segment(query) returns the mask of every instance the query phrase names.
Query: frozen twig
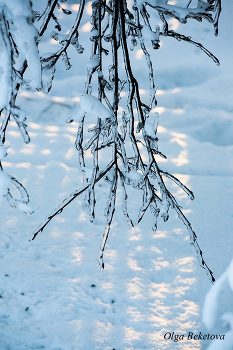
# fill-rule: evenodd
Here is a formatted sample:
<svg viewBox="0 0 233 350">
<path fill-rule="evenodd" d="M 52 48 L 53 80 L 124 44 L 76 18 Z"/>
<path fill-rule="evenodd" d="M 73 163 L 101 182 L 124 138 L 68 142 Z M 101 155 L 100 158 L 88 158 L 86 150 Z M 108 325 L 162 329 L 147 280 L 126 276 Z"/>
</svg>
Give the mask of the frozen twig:
<svg viewBox="0 0 233 350">
<path fill-rule="evenodd" d="M 85 202 L 89 209 L 90 220 L 94 221 L 96 200 L 95 193 L 95 184 L 103 178 L 110 184 L 109 194 L 106 205 L 106 225 L 100 251 L 100 266 L 104 268 L 103 255 L 114 216 L 119 180 L 123 194 L 122 207 L 127 221 L 132 227 L 134 223 L 129 214 L 128 185 L 139 192 L 142 201 L 135 224 L 139 223 L 149 208 L 154 219 L 153 230 L 157 230 L 157 220 L 160 214 L 164 221 L 168 221 L 170 209 L 174 209 L 187 228 L 190 235 L 190 242 L 194 245 L 201 265 L 207 272 L 211 281 L 215 281 L 213 275 L 204 260 L 202 251 L 198 244 L 196 235 L 173 195 L 166 186 L 164 176 L 180 187 L 193 200 L 195 195 L 178 179 L 160 168 L 154 156 L 167 157 L 159 151 L 157 133 L 159 114 L 152 111 L 157 104 L 154 73 L 148 43 L 157 51 L 160 47 L 160 36 L 169 36 L 179 41 L 183 41 L 193 44 L 204 52 L 218 65 L 218 59 L 200 43 L 194 41 L 189 37 L 169 29 L 169 17 L 175 18 L 182 23 L 186 23 L 189 18 L 199 21 L 206 20 L 214 26 L 215 34 L 218 34 L 218 20 L 221 10 L 221 0 L 197 1 L 196 7 L 192 7 L 192 0 L 188 1 L 185 7 L 168 4 L 167 1 L 135 0 L 131 11 L 126 0 L 108 0 L 110 1 L 92 0 L 91 26 L 91 46 L 90 59 L 87 63 L 87 76 L 83 94 L 80 98 L 79 124 L 75 145 L 79 155 L 79 163 L 84 183 L 82 187 L 72 193 L 45 220 L 33 234 L 32 241 L 46 227 L 48 223 L 78 196 L 86 191 Z M 81 0 L 77 16 L 69 32 L 61 34 L 62 29 L 55 9 L 61 9 L 66 16 L 72 12 L 62 7 L 57 0 L 48 0 L 45 10 L 35 16 L 40 24 L 37 39 L 32 24 L 28 26 L 33 43 L 30 47 L 33 58 L 24 49 L 24 44 L 13 34 L 12 23 L 17 23 L 17 19 L 6 17 L 0 4 L 0 32 L 4 42 L 7 66 L 5 78 L 8 82 L 4 102 L 0 107 L 4 116 L 0 130 L 0 142 L 4 144 L 9 121 L 12 115 L 26 142 L 30 142 L 26 127 L 26 115 L 16 104 L 16 97 L 21 86 L 28 89 L 41 89 L 41 66 L 50 73 L 45 91 L 49 94 L 56 71 L 56 64 L 59 59 L 63 61 L 67 70 L 71 68 L 72 63 L 68 55 L 71 44 L 80 54 L 84 49 L 79 42 L 79 27 L 84 14 L 85 0 Z M 149 102 L 145 103 L 141 98 L 139 86 L 133 71 L 133 63 L 130 58 L 128 43 L 131 38 L 131 51 L 139 44 L 145 57 L 148 70 Z M 42 55 L 39 61 L 37 46 L 47 29 L 50 21 L 54 21 L 56 30 L 49 35 L 61 45 L 55 53 Z M 12 206 L 22 206 L 28 203 L 28 194 L 22 185 L 11 176 L 11 180 L 22 196 L 20 202 L 12 197 L 9 191 L 4 194 Z M 111 161 L 103 171 L 99 172 L 99 161 L 103 152 L 108 148 L 112 149 Z M 84 145 L 84 134 L 88 112 L 96 116 L 95 126 L 88 129 L 89 136 Z M 25 80 L 24 74 L 28 66 L 31 70 L 33 61 L 35 65 L 34 84 Z M 152 22 L 147 7 L 152 11 L 156 11 L 163 23 L 162 28 Z M 91 176 L 87 166 L 87 150 L 91 150 L 92 160 Z M 22 67 L 16 69 L 17 55 L 25 54 L 21 57 Z M 120 98 L 122 90 L 127 90 L 127 102 Z M 0 163 L 1 176 L 9 180 Z M 110 55 L 110 64 L 107 71 L 105 58 Z M 124 72 L 120 71 L 121 59 L 123 53 Z M 121 99 L 124 109 L 120 114 L 119 104 Z M 92 83 L 96 78 L 96 84 Z M 143 145 L 143 153 L 140 146 Z"/>
<path fill-rule="evenodd" d="M 90 183 L 85 184 L 79 189 L 73 192 L 65 199 L 63 201 L 45 220 L 33 233 L 32 241 L 33 240 L 34 240 L 37 235 L 41 232 L 42 232 L 45 227 L 54 217 L 62 212 L 65 207 L 69 204 L 78 196 L 82 193 L 86 191 L 91 185 L 91 181 Z M 116 163 L 112 160 L 103 171 L 99 173 L 95 180 L 95 184 L 96 183 L 102 179 L 109 171 L 113 166 Z"/>
</svg>

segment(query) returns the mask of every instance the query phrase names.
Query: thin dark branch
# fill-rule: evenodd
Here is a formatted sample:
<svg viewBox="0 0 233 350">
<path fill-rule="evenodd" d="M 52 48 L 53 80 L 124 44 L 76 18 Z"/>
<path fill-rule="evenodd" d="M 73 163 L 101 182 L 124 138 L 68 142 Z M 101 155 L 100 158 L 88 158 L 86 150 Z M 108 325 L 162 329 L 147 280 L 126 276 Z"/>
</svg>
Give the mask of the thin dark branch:
<svg viewBox="0 0 233 350">
<path fill-rule="evenodd" d="M 62 212 L 65 207 L 69 204 L 78 196 L 82 193 L 84 192 L 91 186 L 91 182 L 85 184 L 79 189 L 71 193 L 70 196 L 63 200 L 63 202 L 53 211 L 37 229 L 33 234 L 33 238 L 30 240 L 34 240 L 38 234 L 38 233 L 42 232 L 45 227 L 54 217 Z M 113 166 L 115 163 L 115 161 L 111 161 L 107 166 L 102 172 L 101 171 L 97 177 L 96 176 L 95 183 L 96 183 L 102 179 L 109 171 Z"/>
</svg>

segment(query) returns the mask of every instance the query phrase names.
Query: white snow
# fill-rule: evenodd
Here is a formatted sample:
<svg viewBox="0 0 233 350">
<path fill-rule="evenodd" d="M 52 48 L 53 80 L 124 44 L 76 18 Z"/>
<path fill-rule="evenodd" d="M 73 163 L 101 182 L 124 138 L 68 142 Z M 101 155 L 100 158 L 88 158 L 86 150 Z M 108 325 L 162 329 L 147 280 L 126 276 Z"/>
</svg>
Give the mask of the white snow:
<svg viewBox="0 0 233 350">
<path fill-rule="evenodd" d="M 1 92 L 0 97 L 0 109 L 9 107 L 8 106 L 11 98 L 12 87 L 11 80 L 11 69 L 10 58 L 7 51 L 5 50 L 5 46 L 1 35 L 0 37 L 0 88 Z"/>
<path fill-rule="evenodd" d="M 159 38 L 159 33 L 153 32 L 148 25 L 144 25 L 141 31 L 141 32 L 143 36 L 144 40 L 158 40 Z"/>
<path fill-rule="evenodd" d="M 156 136 L 159 120 L 159 114 L 160 113 L 156 112 L 154 118 L 153 123 L 151 119 L 151 116 L 148 120 L 147 118 L 145 124 L 144 128 L 146 135 L 147 135 L 154 139 Z"/>
<path fill-rule="evenodd" d="M 80 104 L 81 110 L 85 111 L 86 113 L 90 113 L 100 117 L 103 119 L 106 118 L 111 118 L 111 114 L 109 110 L 99 101 L 99 99 L 92 95 L 88 94 L 83 94 L 80 98 Z"/>
<path fill-rule="evenodd" d="M 227 283 L 228 269 L 215 283 L 207 294 L 205 300 L 205 302 L 203 310 L 203 321 L 206 326 L 209 330 L 212 329 L 216 321 L 216 316 L 218 305 L 218 300 L 220 292 L 227 286 Z"/>
<path fill-rule="evenodd" d="M 24 203 L 18 200 L 16 200 L 15 203 L 16 207 L 21 211 L 27 214 L 31 214 L 34 213 L 34 210 L 31 206 L 26 203 Z"/>
<path fill-rule="evenodd" d="M 40 235 L 31 243 L 32 232 L 56 206 L 73 191 L 82 185 L 82 175 L 79 170 L 78 153 L 74 146 L 79 123 L 66 124 L 65 120 L 79 108 L 87 112 L 84 142 L 91 136 L 86 130 L 96 124 L 97 116 L 104 118 L 111 117 L 109 111 L 96 97 L 85 95 L 78 100 L 78 96 L 82 95 L 86 78 L 86 63 L 90 57 L 89 32 L 79 31 L 80 44 L 87 47 L 83 55 L 78 55 L 72 47 L 68 53 L 73 65 L 69 71 L 65 71 L 62 61 L 57 64 L 57 72 L 50 94 L 25 92 L 21 90 L 17 105 L 29 113 L 28 127 L 32 142 L 25 145 L 15 122 L 10 122 L 5 146 L 11 145 L 7 158 L 2 159 L 0 195 L 4 195 L 11 184 L 7 171 L 23 183 L 30 195 L 30 206 L 39 209 L 31 216 L 8 206 L 5 196 L 1 204 L 0 249 L 0 350 L 113 350 L 214 350 L 224 350 L 232 341 L 232 291 L 229 287 L 223 288 L 220 294 L 212 292 L 211 304 L 217 300 L 217 321 L 212 331 L 208 330 L 202 321 L 202 310 L 205 297 L 212 285 L 199 265 L 194 248 L 189 243 L 189 234 L 180 219 L 171 210 L 169 220 L 165 223 L 159 217 L 157 233 L 151 230 L 153 223 L 151 216 L 146 214 L 138 226 L 132 229 L 128 225 L 122 212 L 122 190 L 117 196 L 116 211 L 105 252 L 105 269 L 101 274 L 97 260 L 99 248 L 106 223 L 103 215 L 110 185 L 103 180 L 96 185 L 97 213 L 93 225 L 88 221 L 88 211 L 83 204 L 84 196 L 77 198 L 60 215 L 53 219 Z M 190 201 L 185 193 L 167 178 L 166 182 L 190 221 L 197 235 L 205 260 L 217 279 L 224 273 L 232 258 L 233 139 L 232 64 L 232 1 L 222 1 L 223 12 L 220 20 L 219 37 L 215 38 L 210 23 L 191 21 L 177 29 L 201 42 L 221 60 L 220 68 L 195 47 L 163 36 L 160 50 L 151 51 L 155 70 L 158 106 L 156 110 L 161 116 L 157 132 L 159 150 L 167 156 L 167 160 L 156 155 L 161 168 L 172 173 L 194 192 L 196 200 Z M 140 89 L 145 91 L 141 98 L 149 103 L 149 88 L 147 63 L 135 52 L 130 53 L 132 61 L 132 70 L 139 82 Z M 217 345 L 213 341 L 185 340 L 176 342 L 164 339 L 164 333 L 169 332 L 188 335 L 188 331 L 205 334 L 226 334 L 225 340 Z M 140 190 L 129 190 L 129 194 L 129 213 L 135 220 L 141 205 Z M 42 52 L 57 51 L 58 45 L 48 45 L 49 36 L 40 43 Z M 110 158 L 103 153 L 98 161 L 101 171 Z M 69 29 L 72 17 L 61 14 L 61 22 Z M 218 317 L 227 313 L 223 318 L 231 325 L 229 330 Z M 91 153 L 86 163 L 88 170 L 92 165 Z M 27 1 L 14 1 L 16 9 Z M 89 22 L 89 15 L 85 12 L 83 23 Z M 34 8 L 40 10 L 40 2 L 34 1 Z M 154 113 L 149 120 L 154 131 Z M 127 97 L 122 96 L 121 105 L 127 104 Z M 208 321 L 213 312 L 208 308 Z M 143 159 L 147 159 L 142 145 Z M 232 284 L 231 277 L 226 284 Z M 111 64 L 110 59 L 104 69 Z M 98 95 L 93 87 L 93 95 Z"/>
<path fill-rule="evenodd" d="M 37 47 L 36 43 L 34 39 L 38 34 L 36 29 L 32 22 L 32 14 L 29 3 L 29 0 L 0 0 L 0 8 L 4 9 L 7 18 L 9 23 L 9 27 L 15 43 L 19 52 L 21 63 L 25 59 L 27 60 L 28 68 L 31 72 L 30 83 L 32 90 L 38 89 L 39 91 L 42 87 L 41 72 L 41 65 Z M 5 79 L 9 79 L 9 71 L 6 67 L 2 67 L 6 75 L 5 78 L 2 78 L 1 86 L 5 92 L 6 82 L 4 86 L 3 85 Z M 5 97 L 5 101 L 0 101 L 0 107 L 1 105 L 5 106 L 6 102 L 9 98 Z M 5 62 L 9 64 L 9 57 L 0 57 L 5 60 Z"/>
<path fill-rule="evenodd" d="M 220 340 L 221 339 L 215 340 L 213 341 L 207 349 L 208 350 L 220 350 L 218 349 L 225 350 L 230 350 L 232 349 L 233 339 L 233 314 L 231 313 L 226 313 L 220 318 L 228 325 L 230 325 L 230 331 L 228 331 L 226 332 L 224 341 Z"/>
</svg>

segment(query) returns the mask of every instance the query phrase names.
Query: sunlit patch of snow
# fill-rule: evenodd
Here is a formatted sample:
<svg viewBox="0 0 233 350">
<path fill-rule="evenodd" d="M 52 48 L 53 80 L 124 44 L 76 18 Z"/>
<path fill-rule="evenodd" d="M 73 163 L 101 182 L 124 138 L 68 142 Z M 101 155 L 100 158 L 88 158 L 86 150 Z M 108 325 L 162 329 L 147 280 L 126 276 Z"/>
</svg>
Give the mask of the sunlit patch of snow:
<svg viewBox="0 0 233 350">
<path fill-rule="evenodd" d="M 181 115 L 185 113 L 185 110 L 182 108 L 177 108 L 179 109 L 174 109 L 171 111 L 175 114 Z"/>
<path fill-rule="evenodd" d="M 75 150 L 73 146 L 72 148 L 71 148 L 66 152 L 65 157 L 67 159 L 71 159 L 74 154 Z"/>
<path fill-rule="evenodd" d="M 68 138 L 70 142 L 74 144 L 74 143 L 76 139 L 77 138 L 71 135 L 66 133 L 66 134 L 63 135 Z M 55 135 L 56 137 L 56 134 Z"/>
<path fill-rule="evenodd" d="M 151 113 L 158 112 L 160 114 L 164 113 L 166 110 L 166 108 L 161 106 L 157 107 L 156 107 L 151 110 Z"/>
<path fill-rule="evenodd" d="M 42 151 L 41 149 L 41 154 L 46 155 L 51 154 L 51 150 L 47 149 L 43 149 Z"/>
<path fill-rule="evenodd" d="M 163 258 L 158 258 L 158 260 L 157 261 L 153 260 L 155 270 L 158 271 L 162 270 L 164 268 L 169 266 L 169 262 L 168 261 L 160 260 Z"/>
<path fill-rule="evenodd" d="M 142 50 L 143 49 L 140 49 L 136 51 L 136 55 L 135 56 L 137 60 L 142 60 L 144 58 L 144 54 Z"/>
<path fill-rule="evenodd" d="M 174 94 L 181 92 L 181 89 L 179 88 L 175 88 L 169 91 Z"/>
<path fill-rule="evenodd" d="M 63 97 L 53 96 L 52 99 L 53 101 L 58 102 L 64 102 L 65 100 L 65 98 Z"/>
<path fill-rule="evenodd" d="M 35 149 L 31 148 L 22 148 L 21 150 L 20 148 L 20 153 L 31 155 L 35 152 Z"/>
<path fill-rule="evenodd" d="M 180 26 L 179 21 L 174 18 L 170 18 L 169 20 L 168 18 L 168 22 L 170 26 L 169 27 L 170 30 L 177 31 L 177 30 L 179 27 Z"/>
<path fill-rule="evenodd" d="M 27 162 L 24 162 L 20 163 L 16 163 L 16 168 L 21 168 L 30 169 L 32 165 L 31 163 Z"/>
<path fill-rule="evenodd" d="M 168 234 L 168 231 L 163 230 L 165 231 L 157 230 L 155 234 L 154 233 L 153 238 L 159 238 L 157 239 L 162 238 L 166 238 Z"/>
<path fill-rule="evenodd" d="M 30 128 L 35 129 L 41 129 L 41 126 L 39 124 L 31 122 L 29 122 L 28 125 Z"/>
<path fill-rule="evenodd" d="M 72 100 L 74 102 L 80 102 L 80 97 L 73 97 Z"/>
<path fill-rule="evenodd" d="M 66 129 L 68 132 L 75 133 L 77 132 L 77 128 L 68 126 L 67 125 Z"/>
<path fill-rule="evenodd" d="M 90 16 L 92 15 L 92 1 L 90 1 L 86 3 L 86 5 L 85 9 L 86 13 Z"/>
<path fill-rule="evenodd" d="M 71 10 L 77 12 L 79 11 L 80 5 L 81 4 L 74 4 L 71 6 Z"/>
<path fill-rule="evenodd" d="M 127 96 L 128 95 L 126 91 L 121 91 L 120 96 L 123 97 Z"/>
<path fill-rule="evenodd" d="M 1 162 L 4 168 L 7 167 L 13 167 L 16 165 L 14 163 L 10 162 L 3 161 Z"/>
<path fill-rule="evenodd" d="M 185 164 L 188 164 L 189 162 L 188 156 L 188 152 L 187 150 L 183 150 L 183 152 L 182 150 L 178 156 L 178 158 L 172 158 L 171 161 L 172 162 L 176 164 L 177 166 L 181 166 Z"/>
<path fill-rule="evenodd" d="M 44 128 L 48 131 L 54 132 L 58 132 L 60 129 L 60 127 L 58 126 L 53 125 L 49 125 Z"/>
<path fill-rule="evenodd" d="M 59 43 L 60 42 L 56 40 L 55 41 L 52 37 L 49 42 L 50 44 L 54 45 L 58 45 Z"/>
<path fill-rule="evenodd" d="M 187 142 L 186 142 L 180 138 L 176 137 L 175 137 L 171 139 L 170 140 L 171 143 L 175 142 L 180 145 L 180 146 L 184 148 L 188 146 Z"/>
<path fill-rule="evenodd" d="M 48 132 L 47 131 L 44 135 L 48 137 L 56 137 L 57 135 L 57 133 Z"/>
<path fill-rule="evenodd" d="M 81 27 L 81 31 L 85 32 L 89 32 L 91 30 L 92 26 L 90 22 L 89 21 Z"/>
<path fill-rule="evenodd" d="M 25 97 L 23 98 L 31 97 L 31 93 L 26 91 L 23 91 L 19 93 L 19 97 Z M 36 93 L 41 94 L 41 92 L 38 92 Z"/>
<path fill-rule="evenodd" d="M 188 257 L 188 256 L 184 258 L 180 258 L 174 261 L 172 265 L 176 268 L 181 272 L 193 272 L 195 264 L 194 263 L 194 257 Z"/>
<path fill-rule="evenodd" d="M 174 176 L 180 180 L 185 186 L 189 187 L 189 183 L 191 178 L 191 176 L 186 174 L 174 174 Z"/>
<path fill-rule="evenodd" d="M 140 95 L 149 94 L 149 90 L 141 89 L 139 89 L 139 91 Z"/>
<path fill-rule="evenodd" d="M 16 138 L 19 138 L 21 136 L 20 132 L 11 130 L 9 130 L 8 133 L 8 135 L 10 135 Z"/>
<path fill-rule="evenodd" d="M 160 125 L 158 125 L 158 131 L 159 133 L 163 133 L 167 132 L 167 129 L 164 127 Z M 161 112 L 160 111 L 160 113 L 161 113 Z"/>
<path fill-rule="evenodd" d="M 164 95 L 165 94 L 165 90 L 156 90 L 156 95 Z"/>
<path fill-rule="evenodd" d="M 129 240 L 132 241 L 140 241 L 141 237 L 140 235 L 138 236 L 134 235 L 130 237 Z"/>
</svg>

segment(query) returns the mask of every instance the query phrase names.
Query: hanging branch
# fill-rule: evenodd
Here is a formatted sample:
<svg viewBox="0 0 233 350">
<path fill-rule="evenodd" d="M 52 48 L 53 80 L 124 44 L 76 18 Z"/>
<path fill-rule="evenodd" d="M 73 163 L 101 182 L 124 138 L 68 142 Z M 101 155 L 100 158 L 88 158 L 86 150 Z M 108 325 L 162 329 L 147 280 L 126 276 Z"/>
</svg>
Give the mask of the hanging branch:
<svg viewBox="0 0 233 350">
<path fill-rule="evenodd" d="M 215 56 L 200 43 L 194 41 L 189 37 L 187 37 L 181 34 L 175 32 L 175 31 L 169 30 L 171 31 L 167 31 L 166 35 L 164 34 L 165 36 L 169 36 L 174 38 L 179 41 L 184 41 L 194 45 L 204 52 L 207 56 L 211 58 L 216 64 L 218 67 L 220 64 L 220 63 L 216 56 Z"/>
<path fill-rule="evenodd" d="M 86 193 L 85 202 L 89 210 L 90 221 L 94 220 L 96 203 L 95 184 L 103 178 L 110 186 L 105 210 L 106 224 L 100 249 L 99 261 L 102 269 L 104 268 L 103 256 L 114 215 L 119 180 L 123 194 L 122 203 L 123 212 L 129 225 L 133 226 L 141 221 L 145 213 L 149 210 L 153 217 L 153 230 L 157 230 L 157 220 L 160 215 L 165 222 L 169 219 L 170 209 L 174 209 L 187 228 L 190 236 L 190 242 L 195 248 L 201 265 L 206 271 L 212 282 L 215 278 L 205 262 L 195 233 L 172 193 L 168 189 L 164 181 L 164 176 L 176 184 L 193 200 L 195 195 L 181 181 L 158 166 L 155 156 L 167 157 L 159 150 L 157 134 L 159 114 L 152 111 L 157 104 L 155 79 L 148 44 L 155 50 L 160 49 L 160 38 L 169 36 L 179 41 L 184 41 L 196 46 L 206 54 L 219 66 L 219 60 L 201 44 L 182 34 L 169 29 L 168 18 L 174 18 L 184 24 L 191 18 L 200 21 L 205 20 L 213 24 L 216 36 L 218 32 L 218 21 L 221 10 L 221 0 L 198 0 L 196 7 L 191 7 L 193 2 L 189 0 L 185 8 L 161 2 L 134 0 L 132 11 L 126 0 L 93 0 L 91 21 L 92 26 L 90 39 L 92 43 L 90 59 L 87 63 L 87 77 L 83 95 L 80 98 L 80 119 L 75 146 L 78 152 L 80 169 L 83 175 L 83 186 L 72 193 L 45 220 L 34 233 L 32 240 L 45 228 L 47 224 L 78 196 L 82 193 Z M 34 56 L 38 51 L 37 47 L 41 37 L 46 33 L 51 20 L 55 22 L 55 30 L 49 35 L 61 45 L 56 52 L 31 61 L 30 56 L 19 44 L 14 36 L 12 24 L 17 25 L 17 20 L 6 16 L 0 5 L 0 32 L 4 42 L 10 78 L 6 98 L 7 103 L 0 105 L 0 110 L 4 116 L 0 132 L 1 147 L 5 142 L 8 124 L 12 115 L 26 142 L 30 142 L 26 127 L 26 114 L 16 104 L 16 98 L 20 88 L 41 89 L 41 68 L 50 71 L 46 89 L 47 94 L 51 90 L 54 77 L 56 73 L 56 63 L 61 58 L 67 70 L 72 67 L 68 52 L 72 45 L 79 54 L 85 50 L 79 42 L 79 27 L 84 14 L 85 0 L 81 0 L 77 16 L 68 34 L 61 34 L 62 29 L 55 9 L 61 9 L 66 16 L 72 12 L 61 7 L 57 0 L 48 0 L 45 10 L 34 15 L 40 25 L 38 38 L 32 37 L 34 43 L 30 47 Z M 129 52 L 129 41 L 131 41 L 131 51 L 139 44 L 144 54 L 148 71 L 148 85 L 150 92 L 150 103 L 145 103 L 140 96 L 139 85 L 134 75 Z M 20 200 L 13 198 L 8 188 L 5 195 L 12 206 L 24 208 L 23 204 L 27 205 L 29 200 L 26 190 L 16 179 L 10 177 L 11 181 L 17 188 L 21 196 Z M 129 215 L 128 186 L 136 189 L 141 196 L 141 206 L 135 221 Z M 107 166 L 100 172 L 99 158 L 102 152 L 109 147 L 113 151 Z M 84 145 L 84 131 L 88 112 L 96 116 L 95 126 L 88 129 L 89 136 Z M 158 12 L 164 28 L 152 25 L 148 9 Z M 35 74 L 36 85 L 26 81 L 23 76 L 28 66 Z M 89 177 L 86 165 L 86 153 L 90 148 L 93 160 L 92 173 Z M 119 113 L 119 103 L 122 91 L 127 91 L 127 102 L 121 101 L 125 111 Z M 20 61 L 24 63 L 20 69 L 16 70 L 17 57 L 23 54 Z M 105 56 L 111 55 L 111 62 L 107 74 Z M 121 53 L 123 54 L 124 72 L 120 69 Z M 97 89 L 93 91 L 93 79 L 97 82 Z M 0 163 L 0 175 L 6 176 Z M 146 161 L 143 156 L 146 150 Z M 143 145 L 143 151 L 138 145 Z M 32 62 L 36 68 L 32 69 Z M 72 122 L 70 117 L 67 122 Z M 30 23 L 28 28 L 30 33 Z"/>
<path fill-rule="evenodd" d="M 42 37 L 45 32 L 47 28 L 49 23 L 53 17 L 54 11 L 58 2 L 58 0 L 49 0 L 45 11 L 43 12 L 42 16 L 40 16 L 39 15 L 38 20 L 42 18 L 43 15 L 44 19 L 43 17 L 43 23 L 39 31 L 39 37 Z"/>
<path fill-rule="evenodd" d="M 55 65 L 59 59 L 59 58 L 63 57 L 64 63 L 68 62 L 67 50 L 68 48 L 71 44 L 76 48 L 79 53 L 82 53 L 83 51 L 78 41 L 78 29 L 82 18 L 85 5 L 85 0 L 81 0 L 79 10 L 74 23 L 68 35 L 66 36 L 62 36 L 55 32 L 51 32 L 51 37 L 58 41 L 62 46 L 57 52 L 47 57 L 42 57 L 41 59 L 42 67 L 45 69 L 49 69 L 55 66 Z M 45 31 L 40 30 L 40 36 L 42 36 L 44 32 Z M 67 70 L 71 67 L 69 63 L 67 63 Z M 51 21 L 51 14 L 49 18 Z M 54 3 L 58 1 L 54 0 Z"/>
<path fill-rule="evenodd" d="M 110 0 L 108 4 L 101 0 L 92 1 L 91 32 L 92 49 L 87 68 L 87 79 L 84 92 L 80 99 L 80 120 L 75 145 L 79 153 L 79 163 L 83 176 L 84 184 L 82 188 L 72 193 L 39 227 L 34 233 L 32 240 L 44 229 L 46 225 L 80 194 L 86 191 L 85 203 L 89 208 L 90 221 L 94 221 L 95 211 L 95 184 L 103 177 L 110 185 L 109 194 L 105 208 L 106 224 L 100 249 L 99 261 L 102 269 L 104 268 L 103 255 L 114 216 L 118 183 L 119 179 L 123 193 L 122 208 L 128 223 L 131 227 L 140 222 L 146 212 L 149 208 L 154 219 L 153 230 L 157 230 L 157 220 L 160 214 L 164 221 L 168 221 L 170 209 L 174 209 L 187 228 L 190 236 L 190 242 L 195 248 L 201 265 L 206 271 L 211 281 L 214 281 L 213 274 L 205 262 L 195 234 L 190 223 L 183 213 L 175 198 L 166 186 L 163 177 L 167 177 L 183 190 L 193 201 L 194 195 L 178 178 L 159 168 L 155 155 L 167 158 L 158 148 L 157 130 L 159 115 L 151 111 L 158 104 L 155 97 L 156 91 L 152 64 L 146 41 L 149 37 L 153 49 L 159 49 L 160 36 L 168 36 L 191 43 L 199 48 L 218 64 L 218 59 L 200 44 L 181 34 L 170 30 L 166 17 L 173 17 L 185 24 L 190 17 L 200 22 L 203 18 L 213 24 L 217 35 L 218 18 L 221 10 L 221 0 L 209 0 L 205 2 L 199 0 L 196 8 L 190 8 L 191 1 L 183 8 L 163 3 L 158 6 L 149 1 L 135 0 L 133 7 L 134 15 L 129 9 L 126 0 Z M 67 54 L 67 50 L 70 44 L 80 48 L 78 41 L 78 28 L 83 15 L 85 1 L 81 0 L 79 11 L 75 23 L 67 36 L 53 32 L 52 37 L 60 42 L 62 46 L 56 53 L 42 59 L 43 68 L 51 69 L 49 87 L 51 87 L 57 61 L 62 55 L 69 69 L 70 65 Z M 138 83 L 133 74 L 127 40 L 131 36 L 131 50 L 139 43 L 147 62 L 150 93 L 150 101 L 148 106 L 141 99 Z M 142 203 L 135 223 L 128 215 L 128 185 L 142 193 Z M 103 171 L 99 174 L 99 152 L 107 148 L 112 148 L 112 160 Z M 83 145 L 86 115 L 91 112 L 97 117 L 96 125 L 88 130 L 91 135 L 87 142 Z M 157 25 L 153 32 L 146 6 L 148 6 L 157 11 L 163 23 L 163 31 Z M 128 91 L 127 103 L 120 119 L 119 106 L 120 92 L 127 87 Z M 90 147 L 93 157 L 93 164 L 92 177 L 88 178 L 86 167 L 86 152 Z M 119 50 L 122 50 L 127 81 L 120 78 L 119 63 Z M 107 78 L 103 73 L 104 61 L 103 53 L 108 55 L 110 51 L 112 63 L 109 67 Z M 137 145 L 142 144 L 147 153 L 148 162 L 143 161 L 141 150 Z M 92 81 L 96 76 L 98 87 L 95 98 L 92 88 Z M 47 19 L 54 3 L 50 1 L 44 17 Z M 111 45 L 111 50 L 105 49 L 104 42 Z M 112 99 L 106 93 L 106 89 L 112 92 Z M 130 147 L 124 143 L 128 135 Z M 138 125 L 135 130 L 135 121 Z"/>
<path fill-rule="evenodd" d="M 69 204 L 78 196 L 87 190 L 91 184 L 92 183 L 88 183 L 84 185 L 79 189 L 73 192 L 65 199 L 63 201 L 45 220 L 33 233 L 33 237 L 32 239 L 33 241 L 40 232 L 41 234 L 43 230 L 47 225 L 54 217 L 62 212 L 65 207 Z M 114 163 L 113 161 L 108 164 L 108 165 L 102 172 L 101 171 L 95 180 L 95 183 L 99 182 L 110 170 L 113 167 Z"/>
<path fill-rule="evenodd" d="M 0 65 L 4 67 L 0 85 L 1 92 L 0 103 L 0 115 L 3 115 L 3 120 L 0 129 L 0 146 L 4 148 L 8 126 L 12 116 L 16 123 L 26 143 L 30 142 L 30 138 L 27 131 L 26 117 L 27 113 L 23 111 L 20 107 L 16 105 L 16 101 L 18 93 L 21 87 L 31 90 L 41 90 L 42 85 L 41 80 L 41 64 L 37 48 L 38 40 L 35 36 L 35 28 L 33 24 L 34 18 L 31 6 L 33 6 L 28 0 L 28 13 L 22 13 L 21 21 L 18 21 L 18 17 L 13 14 L 10 8 L 0 6 L 0 34 L 3 40 L 5 46 L 5 50 L 2 54 Z M 12 196 L 9 188 L 6 188 L 6 197 L 10 205 L 18 208 L 24 212 L 31 213 L 34 211 L 28 206 L 29 198 L 26 190 L 20 182 L 5 172 L 0 160 L 1 176 L 9 177 L 13 185 L 17 187 L 21 195 L 21 200 L 17 199 Z M 46 10 L 40 15 L 35 16 L 39 21 L 42 17 L 44 19 L 39 32 L 39 36 L 42 36 L 46 30 L 49 22 L 52 19 L 58 0 L 49 0 Z M 32 73 L 34 82 L 32 87 L 31 83 L 24 80 L 24 74 L 29 66 Z M 27 31 L 27 36 L 24 35 L 24 31 Z M 19 31 L 19 36 L 14 34 Z M 18 39 L 21 34 L 21 40 Z M 5 151 L 5 156 L 8 154 Z"/>
</svg>

